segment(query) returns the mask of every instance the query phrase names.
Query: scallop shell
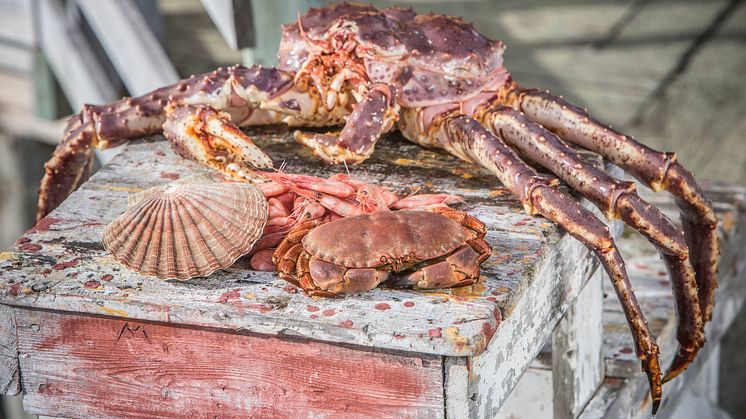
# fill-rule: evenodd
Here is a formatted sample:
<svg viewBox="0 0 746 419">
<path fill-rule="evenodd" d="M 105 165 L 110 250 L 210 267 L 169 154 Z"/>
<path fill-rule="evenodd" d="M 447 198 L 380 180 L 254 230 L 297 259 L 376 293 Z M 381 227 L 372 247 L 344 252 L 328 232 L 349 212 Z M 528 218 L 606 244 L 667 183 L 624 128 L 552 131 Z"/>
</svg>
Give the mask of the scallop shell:
<svg viewBox="0 0 746 419">
<path fill-rule="evenodd" d="M 183 280 L 198 276 L 207 276 L 219 269 L 231 266 L 238 258 L 247 253 L 261 236 L 268 217 L 268 204 L 264 196 L 257 188 L 245 183 L 222 182 L 208 175 L 197 175 L 144 191 L 130 197 L 127 210 L 105 228 L 103 239 L 104 248 L 118 261 L 138 273 L 164 279 L 175 278 Z"/>
</svg>

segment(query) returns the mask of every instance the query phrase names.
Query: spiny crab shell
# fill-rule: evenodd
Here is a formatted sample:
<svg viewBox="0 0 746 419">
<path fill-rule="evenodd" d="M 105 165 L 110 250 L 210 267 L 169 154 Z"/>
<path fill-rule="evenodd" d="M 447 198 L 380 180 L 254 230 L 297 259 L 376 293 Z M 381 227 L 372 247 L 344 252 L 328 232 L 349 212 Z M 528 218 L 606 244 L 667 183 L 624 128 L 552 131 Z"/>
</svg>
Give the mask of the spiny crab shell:
<svg viewBox="0 0 746 419">
<path fill-rule="evenodd" d="M 486 90 L 495 90 L 507 80 L 509 75 L 503 65 L 504 43 L 483 37 L 471 24 L 459 18 L 433 14 L 419 15 L 411 9 L 393 8 L 378 10 L 372 6 L 345 3 L 318 9 L 312 8 L 295 23 L 284 25 L 278 58 L 281 69 L 298 73 L 308 62 L 309 56 L 348 51 L 350 59 L 362 59 L 365 75 L 373 82 L 380 82 L 397 88 L 397 102 L 406 107 L 420 107 L 467 100 Z M 347 60 L 344 65 L 353 68 Z"/>
</svg>

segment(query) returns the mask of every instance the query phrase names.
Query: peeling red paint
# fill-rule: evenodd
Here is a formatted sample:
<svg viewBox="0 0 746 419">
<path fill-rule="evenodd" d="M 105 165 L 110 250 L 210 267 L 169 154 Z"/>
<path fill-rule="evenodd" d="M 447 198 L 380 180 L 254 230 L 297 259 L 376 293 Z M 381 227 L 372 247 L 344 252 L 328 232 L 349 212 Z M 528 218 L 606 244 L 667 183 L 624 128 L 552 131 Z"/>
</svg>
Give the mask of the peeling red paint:
<svg viewBox="0 0 746 419">
<path fill-rule="evenodd" d="M 327 309 L 322 312 L 323 315 L 328 317 L 333 316 L 337 313 L 336 312 L 334 309 Z"/>
<path fill-rule="evenodd" d="M 317 319 L 318 317 L 318 315 L 314 314 L 313 314 L 308 317 L 311 319 Z"/>
<path fill-rule="evenodd" d="M 113 275 L 111 274 L 107 274 L 101 277 L 102 282 L 103 281 L 107 282 L 113 279 Z"/>
<path fill-rule="evenodd" d="M 32 243 L 24 243 L 19 245 L 19 248 L 23 251 L 33 253 L 40 251 L 42 248 L 42 246 L 38 244 Z"/>
<path fill-rule="evenodd" d="M 62 221 L 62 219 L 55 218 L 51 217 L 45 217 L 38 222 L 35 226 L 28 231 L 28 233 L 33 233 L 44 232 L 48 230 L 51 226 L 60 221 Z"/>
<path fill-rule="evenodd" d="M 441 338 L 442 336 L 442 328 L 440 327 L 432 329 L 430 329 L 428 331 L 428 337 L 433 338 Z"/>
<path fill-rule="evenodd" d="M 74 267 L 78 265 L 78 260 L 76 259 L 71 261 L 66 262 L 62 262 L 58 263 L 53 266 L 52 265 L 52 269 L 57 270 L 63 270 L 67 268 Z"/>
<path fill-rule="evenodd" d="M 136 391 L 127 394 L 138 414 L 144 417 L 204 416 L 251 417 L 253 413 L 261 412 L 260 417 L 296 417 L 309 412 L 326 417 L 338 417 L 347 415 L 397 417 L 413 412 L 422 412 L 423 406 L 443 406 L 442 366 L 438 357 L 404 355 L 363 351 L 315 341 L 299 341 L 194 328 L 93 317 L 42 313 L 34 316 L 33 322 L 44 326 L 33 336 L 21 341 L 20 346 L 44 354 L 59 354 L 49 357 L 52 371 L 67 371 L 75 384 L 75 392 L 69 393 L 61 381 L 45 380 L 38 371 L 32 378 L 37 384 L 26 389 L 30 394 L 51 405 L 69 406 L 78 404 L 80 409 L 95 417 L 118 417 L 122 411 L 121 397 L 117 394 L 118 382 L 130 383 Z M 114 378 L 103 380 L 95 379 L 112 371 L 117 373 Z M 339 377 L 344 377 L 346 385 L 339 386 Z M 61 414 L 68 417 L 74 406 Z M 292 368 L 277 368 L 277 365 L 292 365 Z"/>
<path fill-rule="evenodd" d="M 619 350 L 620 353 L 627 354 L 633 353 L 633 349 L 628 347 L 625 347 Z"/>
<path fill-rule="evenodd" d="M 490 342 L 496 330 L 489 322 L 484 322 L 481 329 L 482 333 L 485 337 L 486 341 L 486 344 Z"/>
<path fill-rule="evenodd" d="M 246 304 L 249 309 L 255 310 L 263 314 L 274 310 L 274 308 L 272 305 L 266 304 L 255 303 Z"/>
<path fill-rule="evenodd" d="M 223 303 L 240 299 L 240 293 L 238 288 L 237 288 L 230 291 L 227 291 L 220 295 L 220 296 L 216 302 Z"/>
<path fill-rule="evenodd" d="M 496 298 L 492 296 L 488 297 L 486 297 L 486 300 L 490 301 L 494 301 L 492 302 L 496 301 Z"/>
<path fill-rule="evenodd" d="M 51 273 L 52 273 L 52 269 L 47 268 L 42 271 L 42 274 L 46 276 L 47 275 Z"/>
<path fill-rule="evenodd" d="M 316 312 L 320 310 L 319 307 L 311 305 L 307 305 L 307 311 L 312 312 Z"/>
<path fill-rule="evenodd" d="M 283 288 L 283 289 L 286 293 L 293 294 L 297 293 L 297 287 L 291 284 L 289 284 L 284 287 Z"/>
<path fill-rule="evenodd" d="M 176 180 L 180 178 L 180 174 L 173 172 L 161 172 L 160 175 L 163 179 L 164 178 L 172 180 Z"/>
<path fill-rule="evenodd" d="M 353 327 L 353 323 L 352 321 L 348 319 L 339 323 L 340 326 L 344 328 L 348 328 L 348 329 Z"/>
<path fill-rule="evenodd" d="M 20 283 L 16 283 L 11 285 L 10 286 L 8 289 L 8 294 L 9 294 L 14 297 L 16 297 L 18 294 L 20 290 L 21 285 Z"/>
<path fill-rule="evenodd" d="M 408 301 L 403 303 L 403 306 L 409 308 L 413 307 L 415 304 L 414 302 Z"/>
<path fill-rule="evenodd" d="M 16 244 L 22 244 L 27 243 L 31 241 L 31 239 L 27 237 L 23 237 L 22 235 L 16 242 Z"/>
<path fill-rule="evenodd" d="M 395 332 L 394 334 L 393 332 L 393 336 L 396 340 L 400 340 L 404 339 L 405 336 L 399 333 Z"/>
<path fill-rule="evenodd" d="M 95 289 L 101 287 L 101 283 L 99 281 L 95 280 L 90 280 L 84 283 L 84 287 L 88 289 Z"/>
<path fill-rule="evenodd" d="M 375 305 L 375 309 L 383 311 L 388 310 L 392 307 L 389 304 L 385 303 L 379 303 Z"/>
<path fill-rule="evenodd" d="M 63 394 L 63 391 L 58 387 L 54 384 L 50 383 L 46 383 L 44 384 L 40 384 L 38 387 L 38 392 L 39 394 L 50 395 L 58 395 Z"/>
</svg>

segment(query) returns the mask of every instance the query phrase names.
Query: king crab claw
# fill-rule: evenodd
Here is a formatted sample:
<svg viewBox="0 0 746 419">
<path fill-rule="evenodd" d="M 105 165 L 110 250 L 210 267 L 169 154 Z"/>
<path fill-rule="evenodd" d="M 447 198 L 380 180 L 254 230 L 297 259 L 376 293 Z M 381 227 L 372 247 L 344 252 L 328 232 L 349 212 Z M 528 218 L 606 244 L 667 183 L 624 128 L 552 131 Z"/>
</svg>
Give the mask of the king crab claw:
<svg viewBox="0 0 746 419">
<path fill-rule="evenodd" d="M 86 106 L 69 121 L 63 139 L 46 166 L 39 199 L 38 217 L 42 218 L 90 175 L 94 147 L 104 148 L 146 135 L 164 131 L 180 154 L 235 177 L 244 177 L 252 167 L 269 167 L 272 162 L 236 127 L 283 123 L 293 127 L 327 127 L 344 125 L 339 133 L 315 134 L 296 133 L 296 139 L 328 163 L 361 163 L 374 152 L 375 144 L 384 133 L 396 128 L 409 140 L 426 147 L 441 148 L 466 161 L 483 165 L 520 199 L 526 212 L 549 218 L 587 246 L 608 271 L 635 338 L 637 355 L 649 380 L 654 413 L 661 400 L 663 380 L 672 379 L 686 369 L 704 343 L 704 323 L 711 319 L 717 281 L 718 239 L 716 214 L 691 173 L 677 162 L 675 154 L 656 151 L 594 119 L 586 111 L 544 91 L 519 87 L 503 64 L 504 43 L 488 39 L 462 19 L 434 14 L 420 15 L 410 9 L 394 8 L 379 10 L 371 6 L 342 3 L 308 11 L 295 22 L 283 26 L 278 68 L 235 66 L 192 77 L 137 98 L 126 98 L 105 106 Z M 678 354 L 662 379 L 657 347 L 637 303 L 621 257 L 606 226 L 578 202 L 556 188 L 553 180 L 539 174 L 527 161 L 547 169 L 596 205 L 608 219 L 622 219 L 658 248 L 669 270 L 678 313 Z M 656 191 L 665 189 L 674 195 L 682 216 L 682 229 L 636 194 L 634 184 L 615 179 L 583 160 L 572 145 L 596 152 Z M 336 217 L 360 213 L 361 209 L 344 198 L 315 191 L 322 197 L 315 208 L 337 208 Z M 386 196 L 374 192 L 364 205 L 380 206 Z M 268 232 L 266 242 L 277 244 L 282 238 L 278 232 Z M 312 192 L 302 191 L 291 198 L 303 198 Z M 275 184 L 264 188 L 279 190 L 287 185 Z"/>
</svg>

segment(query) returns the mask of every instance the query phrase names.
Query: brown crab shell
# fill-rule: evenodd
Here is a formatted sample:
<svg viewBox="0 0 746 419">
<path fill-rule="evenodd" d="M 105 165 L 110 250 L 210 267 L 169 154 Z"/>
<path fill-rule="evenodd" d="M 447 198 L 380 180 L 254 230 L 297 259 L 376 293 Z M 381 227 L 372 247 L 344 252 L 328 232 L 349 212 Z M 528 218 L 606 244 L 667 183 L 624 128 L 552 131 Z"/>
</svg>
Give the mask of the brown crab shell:
<svg viewBox="0 0 746 419">
<path fill-rule="evenodd" d="M 268 204 L 263 194 L 250 184 L 223 182 L 208 175 L 197 175 L 144 191 L 130 197 L 127 210 L 105 228 L 103 239 L 103 245 L 113 258 L 127 267 L 141 274 L 166 279 L 174 278 L 184 280 L 198 276 L 207 276 L 217 270 L 231 266 L 240 257 L 248 252 L 261 235 L 268 216 Z"/>
<path fill-rule="evenodd" d="M 459 224 L 447 217 L 437 213 L 422 211 L 386 211 L 340 219 L 319 226 L 310 231 L 302 240 L 303 246 L 308 252 L 322 260 L 350 268 L 376 268 L 397 261 L 415 262 L 433 259 L 448 254 L 464 243 L 466 236 L 464 230 Z"/>
</svg>

